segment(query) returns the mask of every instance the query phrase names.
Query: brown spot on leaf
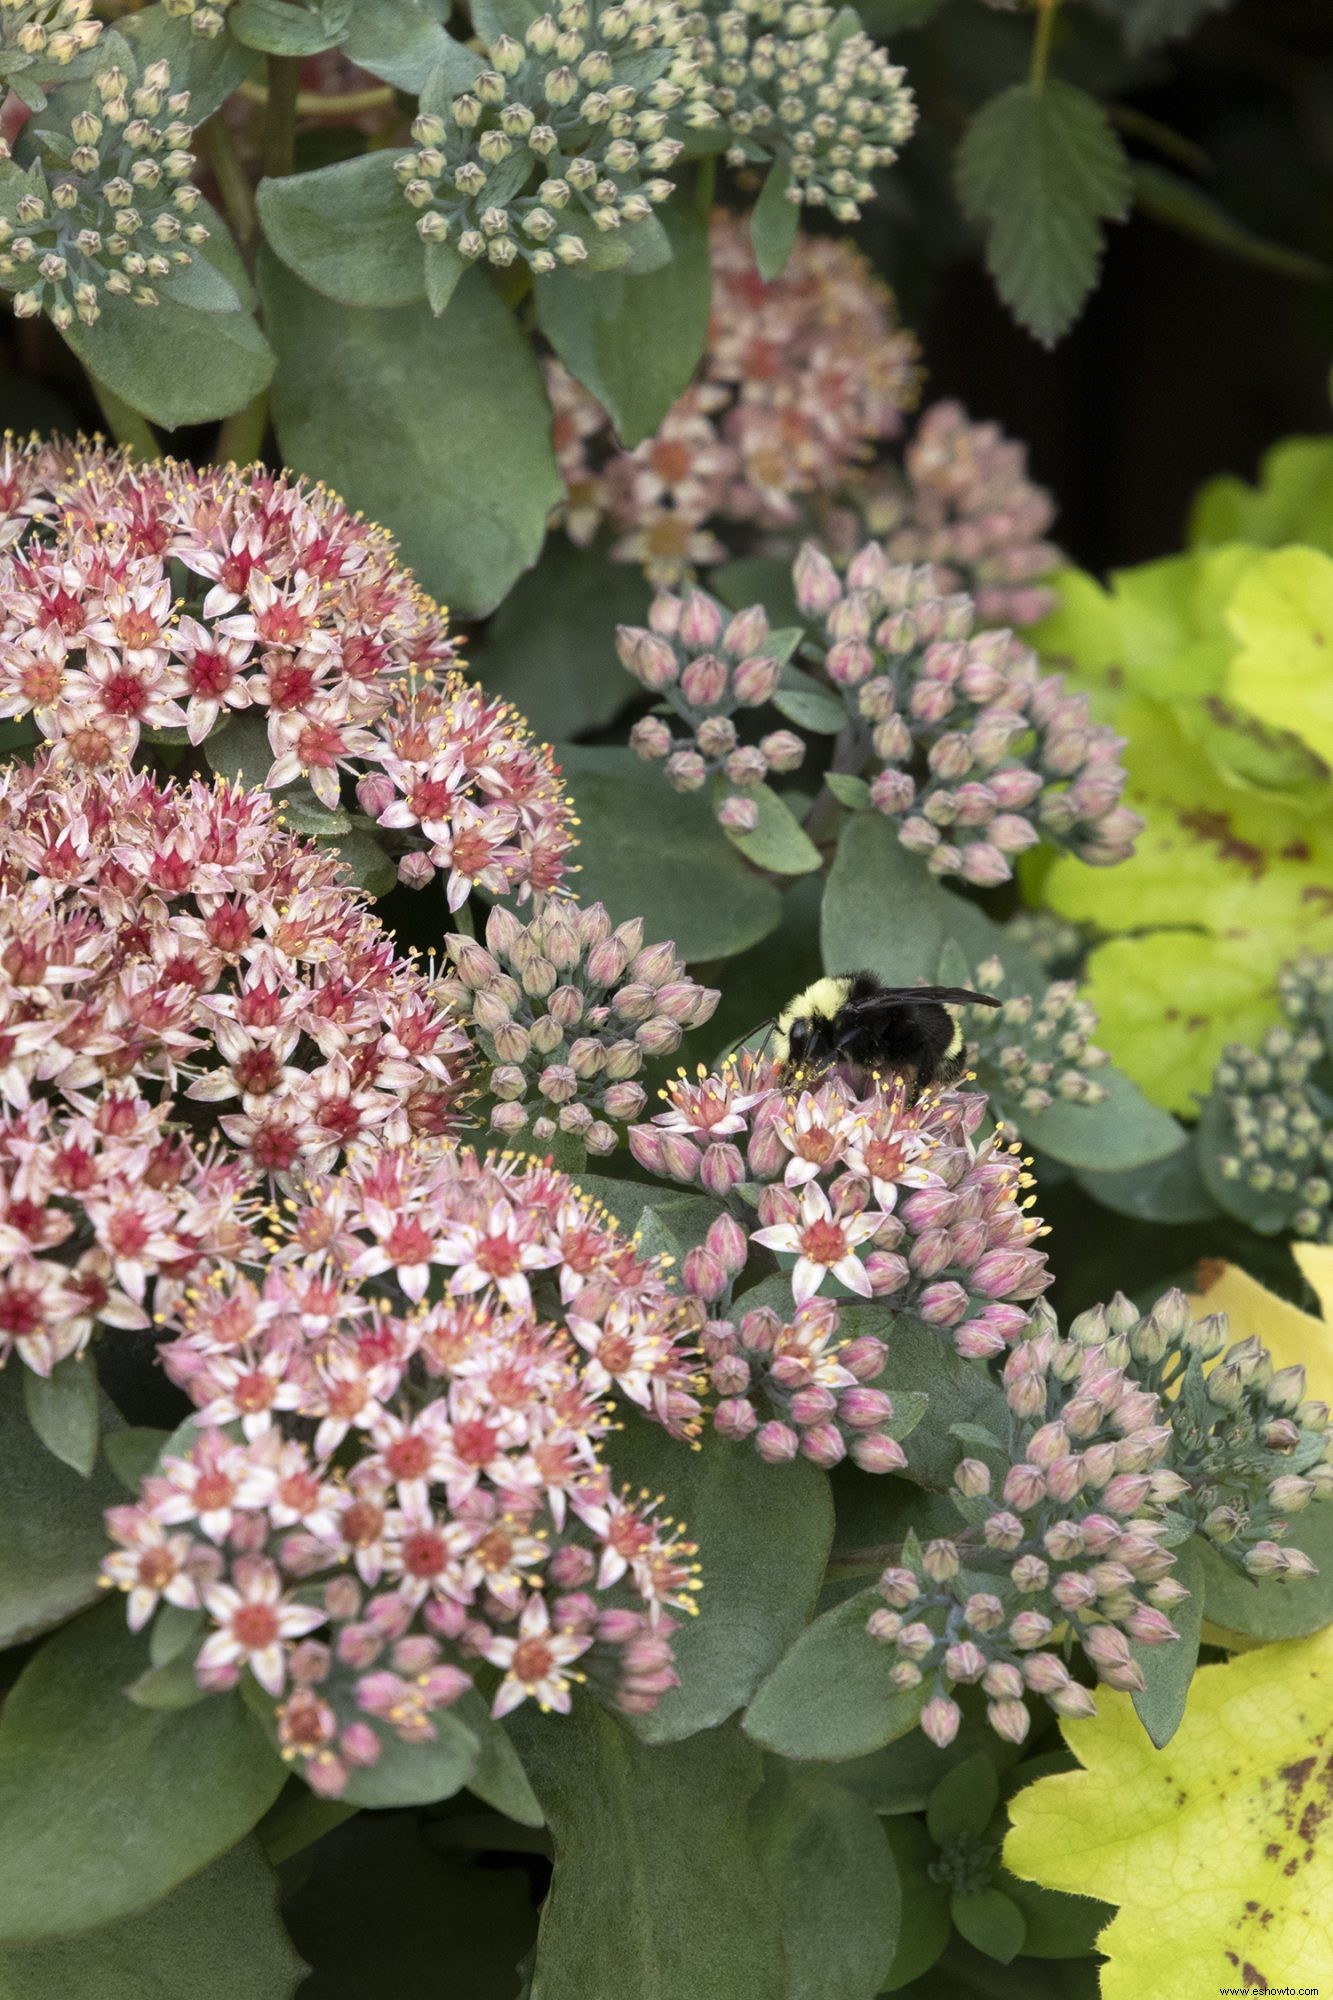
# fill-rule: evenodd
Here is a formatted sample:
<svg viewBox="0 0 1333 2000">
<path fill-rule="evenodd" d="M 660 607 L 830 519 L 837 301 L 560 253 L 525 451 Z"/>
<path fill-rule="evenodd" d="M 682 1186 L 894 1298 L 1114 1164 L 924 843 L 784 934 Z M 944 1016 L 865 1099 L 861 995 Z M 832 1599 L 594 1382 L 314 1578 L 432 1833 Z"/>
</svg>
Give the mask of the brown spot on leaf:
<svg viewBox="0 0 1333 2000">
<path fill-rule="evenodd" d="M 1243 1967 L 1243 1977 L 1246 1985 L 1262 1991 L 1268 1991 L 1268 1982 L 1259 1970 L 1247 1961 Z"/>
<path fill-rule="evenodd" d="M 1237 835 L 1227 814 L 1218 810 L 1199 807 L 1178 815 L 1181 824 L 1200 838 L 1214 845 L 1220 857 L 1237 863 L 1257 880 L 1266 872 L 1267 862 L 1261 849 Z"/>
</svg>

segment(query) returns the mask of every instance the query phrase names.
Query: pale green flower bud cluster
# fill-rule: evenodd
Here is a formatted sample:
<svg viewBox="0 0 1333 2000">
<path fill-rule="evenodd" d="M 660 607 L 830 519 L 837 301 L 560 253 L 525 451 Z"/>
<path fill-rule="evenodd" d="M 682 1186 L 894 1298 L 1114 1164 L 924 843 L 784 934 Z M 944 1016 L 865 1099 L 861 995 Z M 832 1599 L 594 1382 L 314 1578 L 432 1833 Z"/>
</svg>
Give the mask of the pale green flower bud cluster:
<svg viewBox="0 0 1333 2000">
<path fill-rule="evenodd" d="M 662 761 L 668 782 L 679 792 L 699 790 L 712 779 L 720 781 L 717 815 L 722 825 L 736 833 L 752 832 L 760 816 L 754 794 L 771 774 L 791 772 L 803 762 L 806 745 L 792 730 L 772 730 L 755 743 L 743 743 L 735 718 L 742 710 L 766 707 L 777 693 L 794 633 L 771 633 L 763 607 L 756 604 L 732 616 L 706 592 L 694 589 L 683 596 L 661 591 L 651 604 L 650 627 L 618 626 L 616 647 L 623 666 L 681 720 L 690 734 L 678 738 L 658 713 L 640 719 L 630 733 L 630 746 L 644 761 Z"/>
<path fill-rule="evenodd" d="M 610 1153 L 618 1143 L 617 1127 L 642 1115 L 647 1095 L 640 1077 L 647 1060 L 675 1052 L 686 1030 L 704 1024 L 715 1010 L 721 995 L 692 981 L 671 944 L 644 945 L 640 919 L 613 926 L 605 907 L 553 900 L 527 925 L 497 905 L 487 920 L 485 946 L 467 936 L 449 936 L 446 947 L 454 970 L 441 989 L 472 1030 L 490 1064 L 491 1128 L 510 1138 L 527 1131 L 540 1144 L 562 1132 L 581 1139 L 591 1154 Z"/>
<path fill-rule="evenodd" d="M 173 18 L 189 20 L 192 31 L 204 39 L 214 39 L 223 31 L 228 10 L 234 0 L 163 0 L 163 8 L 166 15 Z"/>
<path fill-rule="evenodd" d="M 418 212 L 417 230 L 426 244 L 448 244 L 465 259 L 505 267 L 522 258 L 537 275 L 581 263 L 624 261 L 598 252 L 603 242 L 647 219 L 674 186 L 662 177 L 683 148 L 667 127 L 694 69 L 681 50 L 685 24 L 675 0 L 563 0 L 528 25 L 523 40 L 502 34 L 486 53 L 486 64 L 462 91 L 429 82 L 411 132 L 417 149 L 394 163 L 407 200 Z"/>
<path fill-rule="evenodd" d="M 1256 1337 L 1229 1343 L 1226 1314 L 1212 1314 L 1194 1322 L 1186 1295 L 1173 1289 L 1143 1318 L 1123 1295 L 1073 1322 L 1071 1336 L 1103 1346 L 1160 1398 L 1171 1429 L 1171 1445 L 1155 1491 L 1176 1516 L 1199 1531 L 1233 1563 L 1255 1579 L 1312 1576 L 1316 1567 L 1301 1550 L 1281 1548 L 1292 1515 L 1333 1495 L 1333 1446 L 1327 1405 L 1306 1396 L 1304 1370 L 1298 1366 L 1278 1368 Z"/>
<path fill-rule="evenodd" d="M 14 292 L 14 312 L 20 319 L 46 313 L 62 331 L 77 320 L 91 326 L 100 316 L 102 295 L 125 297 L 148 307 L 160 303 L 158 287 L 189 266 L 210 232 L 192 219 L 201 198 L 189 178 L 195 162 L 190 149 L 189 92 L 172 93 L 169 66 L 160 60 L 147 66 L 138 82 L 118 63 L 96 72 L 84 105 L 61 131 L 38 129 L 42 156 L 22 175 L 14 168 L 0 186 L 0 287 Z"/>
<path fill-rule="evenodd" d="M 1085 955 L 1087 942 L 1080 926 L 1047 909 L 1020 908 L 1008 921 L 1007 929 L 1050 973 L 1064 973 L 1080 965 Z"/>
<path fill-rule="evenodd" d="M 1256 1049 L 1234 1044 L 1225 1049 L 1214 1076 L 1214 1102 L 1220 1101 L 1227 1125 L 1217 1159 L 1218 1172 L 1235 1190 L 1227 1205 L 1244 1214 L 1254 1196 L 1255 1223 L 1267 1231 L 1288 1230 L 1301 1237 L 1333 1242 L 1333 957 L 1306 956 L 1284 967 L 1278 982 L 1284 1021 L 1270 1030 Z"/>
<path fill-rule="evenodd" d="M 690 15 L 691 47 L 701 78 L 677 117 L 682 126 L 695 129 L 726 128 L 730 164 L 777 160 L 790 167 L 789 201 L 825 208 L 840 222 L 853 223 L 876 193 L 871 174 L 892 164 L 915 124 L 916 108 L 901 71 L 848 12 L 799 0 L 746 0 L 722 6 L 710 0 Z"/>
<path fill-rule="evenodd" d="M 894 1653 L 889 1679 L 896 1690 L 927 1689 L 921 1727 L 940 1746 L 950 1742 L 962 1717 L 953 1691 L 978 1684 L 987 1698 L 989 1723 L 1007 1740 L 1021 1742 L 1031 1726 L 1025 1696 L 1038 1693 L 1062 1716 L 1091 1714 L 1089 1690 L 1073 1678 L 1060 1652 L 1075 1639 L 1101 1681 L 1129 1691 L 1145 1684 L 1131 1645 L 1167 1644 L 1178 1637 L 1169 1614 L 1189 1594 L 1176 1579 L 1160 1482 L 1173 1435 L 1157 1395 L 1140 1384 L 1130 1359 L 1118 1359 L 1112 1343 L 1060 1337 L 1048 1307 L 1039 1302 L 1004 1364 L 1003 1381 L 1011 1418 L 1007 1439 L 994 1438 L 957 1466 L 951 1498 L 966 1527 L 959 1535 L 921 1544 L 912 1536 L 879 1581 L 884 1604 L 869 1616 L 867 1631 Z"/>
<path fill-rule="evenodd" d="M 47 78 L 96 45 L 102 34 L 102 24 L 91 17 L 93 0 L 0 0 L 0 76 L 7 80 L 31 70 Z"/>
<path fill-rule="evenodd" d="M 1095 1008 L 1080 998 L 1074 981 L 1054 981 L 1038 994 L 1005 994 L 1006 974 L 998 957 L 979 964 L 970 986 L 1002 1000 L 998 1010 L 979 1006 L 964 1008 L 969 1055 L 988 1094 L 1001 1098 L 1007 1113 L 1038 1115 L 1058 1100 L 1089 1106 L 1104 1102 L 1109 1092 L 1090 1072 L 1108 1063 L 1109 1056 L 1090 1041 L 1099 1020 Z"/>
</svg>

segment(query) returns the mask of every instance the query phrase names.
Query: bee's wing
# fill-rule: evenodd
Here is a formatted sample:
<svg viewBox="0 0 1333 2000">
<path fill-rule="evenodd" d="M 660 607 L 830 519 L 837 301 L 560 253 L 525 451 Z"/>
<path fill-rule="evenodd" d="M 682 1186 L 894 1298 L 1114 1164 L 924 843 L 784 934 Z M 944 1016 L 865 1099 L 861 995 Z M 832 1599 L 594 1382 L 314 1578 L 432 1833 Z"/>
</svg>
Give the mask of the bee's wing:
<svg viewBox="0 0 1333 2000">
<path fill-rule="evenodd" d="M 916 986 L 908 988 L 884 989 L 859 1001 L 848 1003 L 848 1012 L 867 1012 L 887 1004 L 935 1003 L 940 1004 L 976 1004 L 998 1007 L 1003 1003 L 994 997 L 959 988 L 934 986 Z"/>
</svg>

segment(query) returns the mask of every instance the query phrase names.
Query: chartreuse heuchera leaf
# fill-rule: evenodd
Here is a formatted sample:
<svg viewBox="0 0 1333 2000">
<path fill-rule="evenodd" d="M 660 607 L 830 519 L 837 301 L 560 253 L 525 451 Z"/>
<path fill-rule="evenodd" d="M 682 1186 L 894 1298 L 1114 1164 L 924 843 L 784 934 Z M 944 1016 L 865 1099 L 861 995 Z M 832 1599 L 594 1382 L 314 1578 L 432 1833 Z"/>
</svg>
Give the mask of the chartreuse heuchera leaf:
<svg viewBox="0 0 1333 2000">
<path fill-rule="evenodd" d="M 1324 561 L 1299 550 L 1273 558 L 1254 548 L 1229 544 L 1116 575 L 1107 591 L 1083 575 L 1066 576 L 1059 608 L 1036 635 L 1045 660 L 1091 697 L 1096 715 L 1126 736 L 1127 800 L 1147 821 L 1132 857 L 1111 870 L 1092 871 L 1063 857 L 1031 866 L 1026 878 L 1054 910 L 1102 934 L 1086 965 L 1087 994 L 1100 1013 L 1100 1043 L 1160 1105 L 1193 1115 L 1227 1041 L 1254 1041 L 1277 1015 L 1275 977 L 1280 964 L 1304 951 L 1333 949 L 1333 796 L 1314 734 L 1296 735 L 1290 725 L 1304 709 L 1310 666 L 1299 636 L 1318 630 L 1312 606 L 1258 587 L 1269 563 Z M 1237 625 L 1237 609 L 1264 660 L 1264 713 L 1238 700 L 1234 678 L 1247 641 Z M 1280 639 L 1271 649 L 1259 636 L 1266 608 Z"/>
<path fill-rule="evenodd" d="M 1225 475 L 1207 483 L 1196 497 L 1189 524 L 1189 540 L 1194 547 L 1207 547 L 1231 541 L 1276 548 L 1292 541 L 1333 553 L 1333 440 L 1322 437 L 1299 437 L 1282 441 L 1265 454 L 1255 488 L 1235 476 Z"/>
<path fill-rule="evenodd" d="M 1240 645 L 1231 663 L 1227 683 L 1231 697 L 1271 726 L 1294 733 L 1327 763 L 1333 760 L 1333 676 L 1328 659 L 1333 632 L 1333 558 L 1318 551 L 1293 546 L 1262 557 L 1243 577 L 1229 607 L 1228 622 Z"/>
<path fill-rule="evenodd" d="M 1319 1300 L 1320 1316 L 1311 1315 L 1267 1288 L 1236 1264 L 1225 1264 L 1210 1274 L 1211 1282 L 1192 1302 L 1197 1313 L 1226 1312 L 1233 1337 L 1240 1339 L 1256 1336 L 1269 1351 L 1275 1370 L 1299 1364 L 1305 1370 L 1307 1395 L 1333 1405 L 1333 1247 L 1295 1242 L 1290 1248 L 1301 1273 Z"/>
<path fill-rule="evenodd" d="M 1266 1647 L 1197 1673 L 1182 1726 L 1165 1750 L 1152 1748 L 1126 1695 L 1100 1690 L 1095 1718 L 1061 1724 L 1065 1740 L 1083 1768 L 1041 1779 L 1014 1797 L 1004 1859 L 1014 1873 L 1050 1888 L 1100 1896 L 1119 1908 L 1096 1942 L 1108 1961 L 1101 1973 L 1102 2000 L 1170 2000 L 1242 1986 L 1269 1987 L 1316 1985 L 1333 1960 L 1333 1843 L 1327 1831 L 1330 1770 L 1333 1766 L 1333 1629 L 1304 1641 Z"/>
</svg>

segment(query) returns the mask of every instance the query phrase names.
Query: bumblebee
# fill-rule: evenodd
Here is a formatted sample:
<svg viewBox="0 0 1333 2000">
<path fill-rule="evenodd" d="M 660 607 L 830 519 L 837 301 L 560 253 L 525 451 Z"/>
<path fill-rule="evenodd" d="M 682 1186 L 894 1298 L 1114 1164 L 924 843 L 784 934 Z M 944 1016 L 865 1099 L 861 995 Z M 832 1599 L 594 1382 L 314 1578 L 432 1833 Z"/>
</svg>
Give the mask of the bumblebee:
<svg viewBox="0 0 1333 2000">
<path fill-rule="evenodd" d="M 872 973 L 823 977 L 794 997 L 777 1017 L 769 1050 L 792 1079 L 836 1072 L 858 1093 L 864 1093 L 876 1077 L 898 1076 L 906 1086 L 909 1102 L 914 1102 L 929 1085 L 954 1083 L 965 1071 L 966 1049 L 962 1029 L 949 1007 L 962 1004 L 1000 1006 L 994 997 L 958 988 L 929 986 L 886 988 Z"/>
</svg>

